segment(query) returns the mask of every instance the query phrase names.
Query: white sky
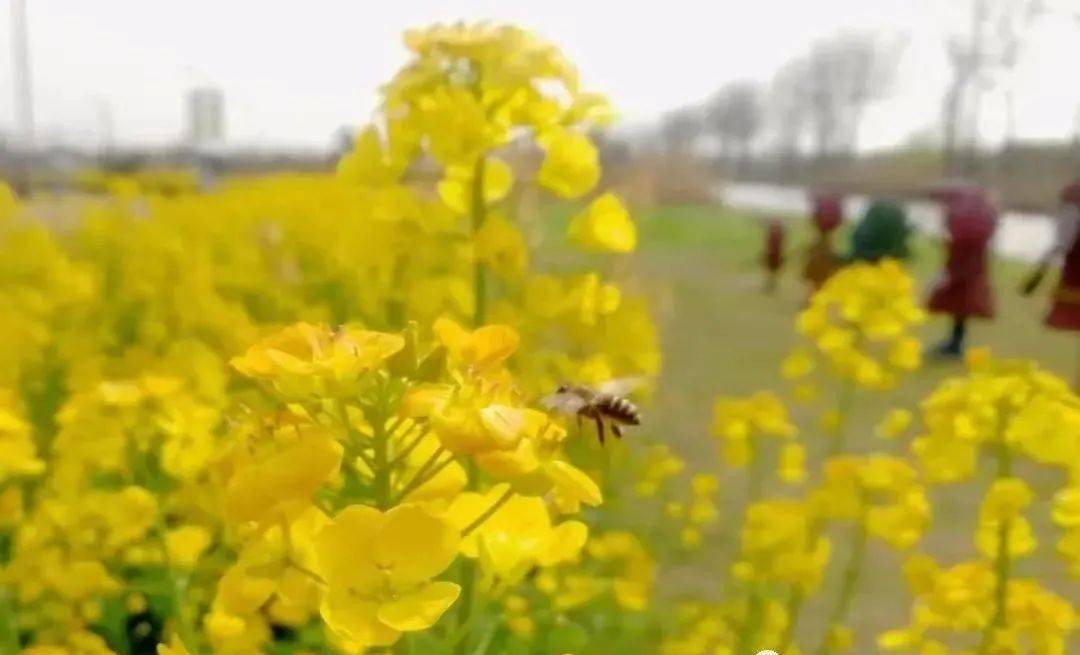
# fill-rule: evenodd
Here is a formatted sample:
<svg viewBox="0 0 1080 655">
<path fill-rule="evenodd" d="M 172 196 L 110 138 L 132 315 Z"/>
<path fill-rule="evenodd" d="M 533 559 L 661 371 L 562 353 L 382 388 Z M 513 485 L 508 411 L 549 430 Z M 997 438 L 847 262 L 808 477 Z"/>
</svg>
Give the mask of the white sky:
<svg viewBox="0 0 1080 655">
<path fill-rule="evenodd" d="M 177 142 L 183 129 L 183 93 L 192 86 L 210 84 L 225 91 L 229 143 L 326 147 L 339 126 L 363 123 L 375 108 L 377 87 L 406 59 L 400 36 L 404 29 L 437 21 L 485 19 L 516 22 L 557 42 L 580 68 L 585 85 L 608 94 L 626 122 L 649 122 L 668 109 L 703 99 L 724 82 L 742 77 L 766 81 L 777 67 L 806 48 L 813 39 L 847 28 L 868 28 L 909 36 L 897 97 L 872 110 L 862 129 L 863 146 L 891 145 L 935 120 L 947 74 L 942 45 L 946 34 L 962 25 L 964 0 L 674 0 L 646 2 L 598 0 L 306 0 L 28 0 L 37 132 L 51 139 L 92 145 L 101 139 L 106 104 L 111 110 L 114 137 L 118 143 L 164 144 Z M 1060 16 L 1042 19 L 1035 27 L 1017 78 L 1019 132 L 1024 138 L 1060 138 L 1070 134 L 1080 106 L 1080 22 Z M 0 130 L 12 130 L 13 114 L 9 0 L 0 0 Z M 991 139 L 1002 130 L 1003 100 L 999 95 L 988 97 L 985 131 Z M 1057 4 L 1080 11 L 1080 0 L 1054 0 Z"/>
</svg>

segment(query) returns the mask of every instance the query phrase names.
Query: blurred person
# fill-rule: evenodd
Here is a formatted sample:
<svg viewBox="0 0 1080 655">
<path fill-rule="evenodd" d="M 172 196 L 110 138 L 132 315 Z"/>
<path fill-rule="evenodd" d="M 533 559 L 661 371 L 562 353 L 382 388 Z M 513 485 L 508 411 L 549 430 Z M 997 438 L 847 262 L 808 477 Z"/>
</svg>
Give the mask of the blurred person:
<svg viewBox="0 0 1080 655">
<path fill-rule="evenodd" d="M 765 293 L 770 294 L 774 293 L 777 286 L 779 274 L 785 262 L 784 251 L 784 244 L 786 231 L 782 221 L 778 218 L 773 218 L 766 224 L 766 233 L 762 263 L 765 269 Z"/>
<path fill-rule="evenodd" d="M 1021 288 L 1022 295 L 1030 295 L 1039 286 L 1052 266 L 1061 265 L 1061 272 L 1050 311 L 1046 318 L 1046 324 L 1051 328 L 1070 331 L 1080 331 L 1080 178 L 1064 188 L 1060 196 L 1061 207 L 1057 217 L 1055 242 L 1048 252 L 1041 258 Z"/>
<path fill-rule="evenodd" d="M 851 249 L 848 259 L 852 261 L 875 262 L 885 258 L 906 259 L 910 253 L 908 241 L 911 231 L 904 208 L 895 201 L 879 199 L 872 202 L 859 220 L 852 233 L 851 240 Z"/>
<path fill-rule="evenodd" d="M 842 198 L 837 194 L 822 193 L 815 196 L 813 202 L 812 222 L 816 230 L 815 239 L 805 251 L 803 278 L 809 283 L 811 295 L 823 286 L 828 279 L 842 264 L 833 244 L 833 234 L 843 221 Z"/>
<path fill-rule="evenodd" d="M 969 318 L 991 319 L 994 315 L 994 301 L 989 278 L 989 246 L 997 224 L 997 212 L 984 190 L 972 185 L 954 186 L 940 188 L 930 195 L 944 206 L 947 237 L 945 267 L 932 285 L 927 307 L 931 313 L 950 315 L 953 319 L 950 335 L 936 348 L 938 356 L 957 357 L 962 356 Z"/>
</svg>

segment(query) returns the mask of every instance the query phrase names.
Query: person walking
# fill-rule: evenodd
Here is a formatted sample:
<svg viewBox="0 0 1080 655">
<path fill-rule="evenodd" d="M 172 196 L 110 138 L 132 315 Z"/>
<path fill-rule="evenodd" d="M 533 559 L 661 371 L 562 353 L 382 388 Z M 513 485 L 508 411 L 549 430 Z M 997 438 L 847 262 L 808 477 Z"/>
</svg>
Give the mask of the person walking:
<svg viewBox="0 0 1080 655">
<path fill-rule="evenodd" d="M 785 261 L 784 250 L 785 228 L 780 218 L 773 218 L 767 222 L 764 249 L 762 256 L 762 264 L 765 270 L 765 284 L 764 289 L 767 294 L 773 294 L 776 289 L 779 275 Z"/>
<path fill-rule="evenodd" d="M 876 262 L 886 258 L 907 259 L 910 254 L 909 239 L 911 231 L 904 208 L 895 201 L 880 199 L 872 202 L 866 210 L 852 232 L 849 261 Z"/>
<path fill-rule="evenodd" d="M 1026 296 L 1032 294 L 1040 285 L 1052 267 L 1060 266 L 1061 272 L 1045 322 L 1052 329 L 1075 332 L 1080 331 L 1080 178 L 1063 188 L 1059 197 L 1060 207 L 1057 216 L 1055 242 L 1038 262 L 1035 268 L 1022 284 L 1021 293 Z M 1080 390 L 1080 350 L 1078 350 L 1077 367 L 1074 380 L 1074 389 Z"/>
<path fill-rule="evenodd" d="M 814 239 L 805 251 L 803 271 L 803 278 L 809 285 L 811 295 L 821 288 L 842 264 L 833 244 L 833 236 L 836 230 L 843 222 L 842 198 L 837 194 L 823 193 L 814 197 L 813 204 L 812 222 L 815 229 Z"/>
<path fill-rule="evenodd" d="M 937 347 L 937 355 L 945 357 L 960 357 L 963 353 L 968 324 L 971 318 L 990 319 L 994 317 L 994 300 L 991 288 L 989 270 L 989 246 L 997 224 L 997 212 L 982 189 L 975 187 L 942 190 L 934 195 L 944 206 L 947 237 L 945 267 L 932 286 L 926 309 L 933 313 L 952 316 L 951 334 Z"/>
</svg>

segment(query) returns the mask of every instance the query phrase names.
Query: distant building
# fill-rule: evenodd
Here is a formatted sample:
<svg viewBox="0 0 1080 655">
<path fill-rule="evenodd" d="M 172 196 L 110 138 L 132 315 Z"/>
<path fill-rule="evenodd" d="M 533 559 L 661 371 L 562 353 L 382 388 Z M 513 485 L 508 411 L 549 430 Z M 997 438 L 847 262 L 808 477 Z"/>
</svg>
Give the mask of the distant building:
<svg viewBox="0 0 1080 655">
<path fill-rule="evenodd" d="M 204 87 L 190 90 L 186 97 L 187 130 L 186 138 L 188 145 L 197 146 L 219 144 L 224 141 L 225 135 L 224 95 L 219 89 Z"/>
</svg>

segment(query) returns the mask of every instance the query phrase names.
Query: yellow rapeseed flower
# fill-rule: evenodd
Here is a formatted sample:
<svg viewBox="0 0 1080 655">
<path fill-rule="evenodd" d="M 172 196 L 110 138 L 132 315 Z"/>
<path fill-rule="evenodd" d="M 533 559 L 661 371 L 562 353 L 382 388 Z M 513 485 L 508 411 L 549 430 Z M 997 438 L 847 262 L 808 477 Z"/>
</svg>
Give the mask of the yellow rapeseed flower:
<svg viewBox="0 0 1080 655">
<path fill-rule="evenodd" d="M 444 520 L 415 505 L 400 505 L 384 513 L 370 507 L 354 505 L 340 511 L 316 538 L 315 547 L 320 571 L 329 584 L 321 610 L 328 627 L 345 640 L 361 647 L 387 646 L 396 642 L 403 633 L 430 628 L 456 600 L 460 592 L 458 584 L 432 580 L 448 568 L 458 552 L 460 537 L 457 530 Z"/>
<path fill-rule="evenodd" d="M 593 188 L 599 179 L 600 172 L 598 151 L 586 136 L 566 129 L 556 128 L 543 134 L 539 141 L 547 154 L 537 176 L 538 183 L 549 189 L 562 198 L 576 198 L 586 193 Z"/>
<path fill-rule="evenodd" d="M 636 228 L 628 212 L 619 198 L 611 193 L 606 193 L 596 199 L 584 210 L 572 218 L 567 231 L 569 238 L 588 250 L 593 251 L 626 253 L 635 250 L 637 239 Z"/>
</svg>

